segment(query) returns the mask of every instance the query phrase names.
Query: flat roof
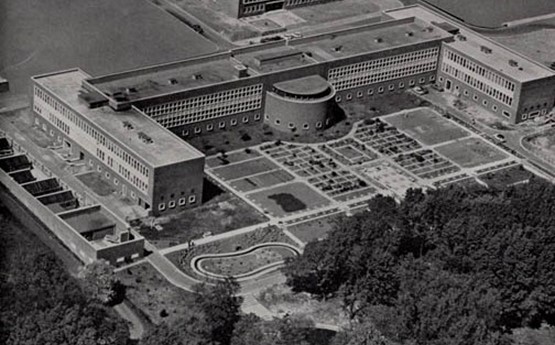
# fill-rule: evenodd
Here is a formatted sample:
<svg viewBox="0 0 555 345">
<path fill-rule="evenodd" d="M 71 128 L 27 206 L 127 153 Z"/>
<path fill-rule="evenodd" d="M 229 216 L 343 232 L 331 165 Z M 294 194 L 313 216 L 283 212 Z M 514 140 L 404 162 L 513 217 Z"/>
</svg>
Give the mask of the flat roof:
<svg viewBox="0 0 555 345">
<path fill-rule="evenodd" d="M 321 93 L 325 91 L 330 88 L 330 83 L 322 77 L 318 75 L 311 76 L 295 79 L 277 83 L 272 86 L 280 90 L 291 94 L 302 95 L 313 95 Z"/>
<path fill-rule="evenodd" d="M 104 213 L 102 209 L 92 210 L 89 212 L 81 212 L 77 211 L 74 213 L 70 213 L 61 215 L 61 218 L 70 226 L 74 229 L 81 234 L 89 232 L 103 229 L 111 227 L 116 227 L 116 222 Z"/>
<path fill-rule="evenodd" d="M 436 23 L 446 22 L 459 28 L 460 30 L 454 41 L 445 43 L 446 45 L 455 49 L 489 67 L 489 68 L 520 82 L 525 82 L 537 79 L 554 76 L 555 73 L 544 66 L 481 35 L 457 23 L 442 15 L 424 7 L 417 5 L 385 11 L 386 14 L 394 18 L 399 19 L 410 17 L 416 17 L 429 23 L 435 22 Z M 489 47 L 489 53 L 485 53 L 482 47 Z M 511 60 L 517 63 L 516 67 L 510 66 Z"/>
<path fill-rule="evenodd" d="M 172 66 L 160 66 L 160 68 L 147 68 L 142 71 L 137 69 L 137 73 L 122 74 L 122 78 L 107 78 L 104 82 L 102 77 L 88 81 L 107 96 L 109 96 L 117 92 L 123 92 L 129 101 L 140 99 L 173 92 L 180 91 L 223 82 L 238 79 L 238 72 L 235 66 L 238 65 L 226 57 L 220 59 L 206 61 L 200 60 L 196 63 L 185 63 L 181 64 L 177 63 Z M 131 89 L 133 92 L 126 92 Z"/>
<path fill-rule="evenodd" d="M 369 53 L 422 42 L 448 38 L 449 34 L 437 28 L 429 31 L 430 25 L 409 17 L 398 20 L 389 20 L 341 30 L 294 39 L 233 49 L 230 51 L 182 61 L 93 78 L 86 81 L 92 87 L 112 98 L 115 92 L 122 92 L 127 97 L 117 103 L 149 98 L 209 85 L 239 79 L 237 67 L 245 66 L 255 72 L 250 75 L 270 73 L 307 65 L 339 59 L 360 54 Z"/>
<path fill-rule="evenodd" d="M 461 20 L 471 25 L 482 27 L 491 28 L 501 27 L 505 23 L 526 18 L 540 16 L 555 12 L 555 1 L 551 0 L 466 0 L 462 1 L 446 0 L 422 0 L 425 2 L 440 9 Z"/>
<path fill-rule="evenodd" d="M 385 26 L 371 26 L 366 30 L 338 35 L 330 34 L 325 36 L 320 40 L 296 46 L 299 49 L 310 52 L 313 58 L 319 61 L 328 61 L 343 58 L 368 52 L 378 51 L 417 43 L 436 39 L 449 38 L 449 34 L 436 28 L 429 30 L 430 25 L 423 25 L 415 21 L 411 21 Z"/>
<path fill-rule="evenodd" d="M 116 111 L 107 106 L 90 109 L 85 102 L 78 97 L 82 81 L 91 76 L 80 70 L 76 69 L 32 78 L 38 83 L 49 90 L 66 103 L 77 112 L 97 126 L 123 147 L 141 158 L 154 167 L 169 165 L 192 159 L 204 157 L 202 153 L 157 123 L 146 115 L 133 108 L 122 111 Z M 152 139 L 152 143 L 145 143 L 139 136 L 140 131 Z M 127 129 L 124 123 L 130 123 L 134 129 Z"/>
</svg>

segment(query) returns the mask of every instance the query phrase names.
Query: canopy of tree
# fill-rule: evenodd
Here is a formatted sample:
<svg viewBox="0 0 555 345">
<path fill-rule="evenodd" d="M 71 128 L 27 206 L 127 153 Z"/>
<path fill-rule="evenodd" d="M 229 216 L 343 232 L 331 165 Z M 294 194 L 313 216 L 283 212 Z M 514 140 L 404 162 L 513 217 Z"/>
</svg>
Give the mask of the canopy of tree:
<svg viewBox="0 0 555 345">
<path fill-rule="evenodd" d="M 478 187 L 467 188 L 453 187 L 423 193 L 419 190 L 411 190 L 400 204 L 388 197 L 377 196 L 368 203 L 370 211 L 340 220 L 326 240 L 308 244 L 302 256 L 290 259 L 285 269 L 288 284 L 295 290 L 309 292 L 319 298 L 340 297 L 349 316 L 358 322 L 371 321 L 387 338 L 399 344 L 454 345 L 502 344 L 508 341 L 505 335 L 515 328 L 523 326 L 537 327 L 542 323 L 555 324 L 555 186 L 532 178 L 531 183 L 502 190 L 490 190 Z"/>
<path fill-rule="evenodd" d="M 63 264 L 36 238 L 25 230 L 19 229 L 20 225 L 12 219 L 7 210 L 0 207 L 0 344 L 29 345 L 42 344 L 71 345 L 76 344 L 85 345 L 104 344 L 109 345 L 126 344 L 129 337 L 128 326 L 111 311 L 90 298 L 83 293 L 77 281 L 66 272 Z"/>
</svg>

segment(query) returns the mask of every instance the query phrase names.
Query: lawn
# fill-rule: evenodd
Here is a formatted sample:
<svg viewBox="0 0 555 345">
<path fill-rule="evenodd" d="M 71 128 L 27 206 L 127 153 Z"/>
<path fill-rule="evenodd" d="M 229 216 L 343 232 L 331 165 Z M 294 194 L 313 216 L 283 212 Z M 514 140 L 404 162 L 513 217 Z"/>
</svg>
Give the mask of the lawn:
<svg viewBox="0 0 555 345">
<path fill-rule="evenodd" d="M 231 182 L 230 185 L 236 190 L 243 192 L 248 192 L 259 189 L 276 185 L 277 184 L 287 182 L 293 180 L 295 176 L 293 176 L 284 170 L 281 169 L 253 176 Z"/>
<path fill-rule="evenodd" d="M 492 172 L 489 172 L 478 176 L 479 179 L 487 184 L 490 188 L 502 189 L 515 184 L 528 182 L 530 178 L 534 177 L 535 175 L 529 171 L 525 169 L 522 165 L 518 165 L 503 169 Z"/>
<path fill-rule="evenodd" d="M 144 263 L 118 272 L 117 276 L 126 288 L 126 298 L 137 308 L 138 308 L 149 321 L 155 324 L 166 322 L 171 325 L 176 323 L 182 316 L 188 313 L 193 302 L 194 298 L 193 294 L 176 287 L 171 284 L 148 263 Z"/>
<path fill-rule="evenodd" d="M 440 115 L 430 108 L 424 108 L 386 117 L 384 120 L 415 139 L 427 145 L 433 145 L 448 141 L 462 138 L 468 136 L 468 132 Z"/>
<path fill-rule="evenodd" d="M 164 229 L 160 231 L 151 228 L 149 224 L 143 224 L 137 230 L 152 243 L 159 248 L 163 248 L 187 242 L 190 240 L 200 238 L 204 233 L 209 232 L 216 234 L 264 222 L 268 219 L 249 205 L 232 194 L 228 192 L 223 191 L 209 181 L 205 181 L 205 187 L 203 191 L 203 197 L 204 203 L 198 207 L 185 210 L 176 214 L 157 219 Z"/>
<path fill-rule="evenodd" d="M 264 157 L 259 158 L 250 160 L 220 167 L 210 170 L 213 174 L 224 180 L 231 180 L 260 173 L 267 171 L 279 169 L 277 165 L 268 159 Z"/>
<path fill-rule="evenodd" d="M 306 243 L 326 238 L 328 233 L 334 229 L 336 222 L 342 218 L 336 214 L 331 216 L 325 217 L 307 221 L 307 222 L 300 223 L 288 226 L 287 230 L 289 231 L 303 242 Z"/>
<path fill-rule="evenodd" d="M 198 265 L 207 272 L 224 276 L 235 276 L 249 273 L 268 265 L 282 261 L 289 257 L 295 256 L 296 254 L 292 249 L 276 246 L 270 247 L 258 248 L 252 251 L 238 256 L 218 257 L 205 258 L 198 261 Z"/>
<path fill-rule="evenodd" d="M 104 179 L 102 174 L 97 172 L 89 172 L 75 176 L 96 194 L 100 196 L 107 196 L 115 192 L 116 190 L 111 184 Z"/>
<path fill-rule="evenodd" d="M 435 148 L 436 151 L 463 167 L 470 168 L 498 161 L 507 158 L 506 154 L 495 148 L 481 139 L 477 138 L 468 138 L 441 146 Z"/>
<path fill-rule="evenodd" d="M 186 250 L 170 253 L 166 257 L 187 274 L 200 279 L 206 279 L 197 275 L 191 268 L 190 262 L 195 256 L 206 254 L 213 254 L 230 253 L 246 249 L 258 244 L 272 242 L 283 242 L 293 245 L 297 244 L 286 235 L 278 227 L 265 227 L 247 233 L 241 234 L 228 238 L 193 247 L 191 250 Z"/>
<path fill-rule="evenodd" d="M 329 204 L 329 200 L 302 182 L 294 182 L 265 190 L 248 194 L 247 197 L 269 213 L 277 217 L 282 217 L 295 212 L 309 210 L 325 206 Z"/>
</svg>

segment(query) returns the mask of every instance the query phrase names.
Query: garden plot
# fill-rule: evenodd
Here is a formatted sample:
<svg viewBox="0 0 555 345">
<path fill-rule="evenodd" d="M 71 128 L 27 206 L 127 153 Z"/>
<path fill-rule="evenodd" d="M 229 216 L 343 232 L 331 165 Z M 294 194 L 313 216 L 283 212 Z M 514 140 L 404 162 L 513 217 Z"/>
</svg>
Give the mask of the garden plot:
<svg viewBox="0 0 555 345">
<path fill-rule="evenodd" d="M 273 144 L 259 146 L 261 150 L 277 161 L 283 166 L 290 171 L 301 177 L 309 177 L 332 171 L 338 169 L 338 164 L 331 158 L 325 155 L 316 149 L 309 146 L 304 146 L 288 144 L 283 144 L 279 145 Z"/>
<path fill-rule="evenodd" d="M 423 188 L 417 182 L 416 178 L 413 177 L 402 169 L 387 162 L 377 162 L 360 168 L 359 172 L 375 183 L 382 190 L 388 190 L 400 197 L 403 197 L 408 189 Z"/>
<path fill-rule="evenodd" d="M 425 179 L 432 179 L 459 171 L 461 169 L 432 150 L 428 149 L 418 151 L 406 154 L 402 154 L 394 157 L 394 161 L 405 169 L 419 177 Z"/>
<path fill-rule="evenodd" d="M 441 146 L 435 148 L 435 150 L 449 159 L 463 167 L 467 168 L 471 168 L 505 159 L 508 157 L 506 154 L 479 138 L 475 137 L 461 140 Z"/>
<path fill-rule="evenodd" d="M 281 217 L 303 211 L 308 211 L 329 205 L 330 201 L 318 192 L 302 182 L 293 182 L 272 188 L 247 194 L 246 197 L 261 208 L 267 213 L 277 217 Z"/>
<path fill-rule="evenodd" d="M 312 177 L 308 179 L 308 182 L 330 197 L 336 200 L 341 201 L 352 199 L 374 194 L 376 190 L 370 186 L 369 186 L 367 182 L 361 179 L 349 171 L 343 170 L 339 170 Z"/>
<path fill-rule="evenodd" d="M 319 147 L 321 150 L 339 162 L 346 165 L 359 165 L 376 159 L 378 155 L 359 142 L 351 138 L 341 139 L 341 140 L 326 144 Z"/>
<path fill-rule="evenodd" d="M 390 156 L 405 152 L 413 151 L 421 148 L 420 144 L 415 140 L 402 133 L 394 127 L 386 123 L 379 119 L 370 119 L 358 126 L 355 132 L 355 138 L 368 145 L 382 154 Z"/>
<path fill-rule="evenodd" d="M 423 108 L 386 117 L 384 120 L 393 126 L 403 131 L 413 138 L 426 145 L 434 145 L 448 141 L 458 139 L 469 136 L 469 132 L 443 117 L 433 110 L 429 108 Z"/>
</svg>

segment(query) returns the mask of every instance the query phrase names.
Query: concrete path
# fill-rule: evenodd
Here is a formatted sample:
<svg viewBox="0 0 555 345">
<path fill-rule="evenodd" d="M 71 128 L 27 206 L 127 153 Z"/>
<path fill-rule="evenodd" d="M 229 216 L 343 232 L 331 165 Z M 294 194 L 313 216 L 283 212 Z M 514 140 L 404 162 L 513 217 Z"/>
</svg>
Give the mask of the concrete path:
<svg viewBox="0 0 555 345">
<path fill-rule="evenodd" d="M 145 327 L 141 320 L 131 308 L 124 302 L 113 307 L 114 310 L 124 319 L 129 322 L 130 339 L 134 340 L 141 339 L 145 331 Z"/>
</svg>

